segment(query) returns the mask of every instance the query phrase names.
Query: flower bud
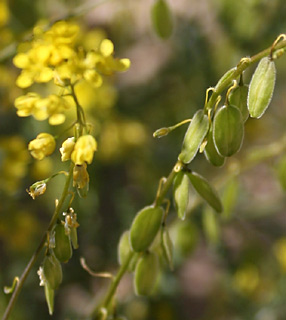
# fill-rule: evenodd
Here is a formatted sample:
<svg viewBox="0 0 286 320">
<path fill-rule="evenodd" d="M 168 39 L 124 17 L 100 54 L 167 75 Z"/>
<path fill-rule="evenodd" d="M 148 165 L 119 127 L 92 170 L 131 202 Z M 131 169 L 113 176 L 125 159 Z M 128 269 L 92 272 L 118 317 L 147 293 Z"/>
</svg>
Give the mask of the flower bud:
<svg viewBox="0 0 286 320">
<path fill-rule="evenodd" d="M 53 153 L 55 149 L 56 144 L 55 140 L 53 136 L 47 133 L 41 133 L 36 137 L 37 138 L 29 142 L 28 148 L 34 158 L 38 160 L 42 160 L 44 157 L 49 155 Z"/>
<path fill-rule="evenodd" d="M 46 189 L 46 183 L 43 181 L 39 181 L 30 186 L 29 190 L 27 190 L 28 194 L 33 198 L 33 200 L 38 196 L 39 196 L 45 193 Z"/>
<path fill-rule="evenodd" d="M 67 139 L 63 142 L 61 149 L 60 147 L 61 159 L 63 161 L 65 161 L 70 160 L 72 152 L 73 152 L 75 144 L 75 138 L 73 137 L 71 137 Z"/>
<path fill-rule="evenodd" d="M 83 165 L 86 161 L 89 165 L 92 162 L 94 153 L 97 149 L 97 145 L 96 141 L 94 137 L 90 135 L 84 135 L 80 137 L 79 137 L 75 144 L 74 149 L 71 155 L 71 158 L 73 162 L 77 165 Z"/>
</svg>

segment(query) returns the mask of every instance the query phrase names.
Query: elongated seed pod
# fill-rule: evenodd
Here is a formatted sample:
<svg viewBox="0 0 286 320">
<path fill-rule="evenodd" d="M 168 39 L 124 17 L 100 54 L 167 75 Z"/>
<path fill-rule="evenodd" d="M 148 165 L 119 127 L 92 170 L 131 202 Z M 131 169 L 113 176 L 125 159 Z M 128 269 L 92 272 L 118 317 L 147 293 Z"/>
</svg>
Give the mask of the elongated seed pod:
<svg viewBox="0 0 286 320">
<path fill-rule="evenodd" d="M 137 213 L 135 218 L 132 223 L 129 236 L 131 247 L 135 252 L 140 252 L 146 250 L 150 246 L 158 232 L 160 228 L 162 220 L 163 215 L 163 211 L 162 207 L 147 206 Z"/>
<path fill-rule="evenodd" d="M 209 131 L 207 138 L 207 144 L 204 150 L 204 154 L 207 160 L 213 165 L 218 167 L 223 165 L 225 161 L 225 158 L 219 154 L 215 146 L 213 136 L 213 131 L 212 127 Z"/>
<path fill-rule="evenodd" d="M 165 0 L 156 0 L 153 6 L 152 5 L 151 14 L 152 24 L 155 31 L 158 36 L 163 39 L 166 39 L 170 37 L 172 33 L 173 27 L 173 21 L 171 12 L 167 3 Z"/>
<path fill-rule="evenodd" d="M 55 255 L 60 262 L 66 262 L 71 258 L 72 254 L 72 250 L 71 243 L 69 235 L 65 235 L 65 229 L 64 225 L 60 223 L 61 224 L 57 224 L 54 230 L 55 234 L 55 247 L 53 250 Z"/>
<path fill-rule="evenodd" d="M 237 107 L 229 105 L 230 106 L 224 106 L 218 110 L 216 114 L 214 119 L 213 130 L 213 136 L 216 148 L 220 155 L 225 157 L 229 157 L 238 152 L 242 144 L 244 133 L 244 126 L 241 113 Z"/>
<path fill-rule="evenodd" d="M 60 263 L 53 253 L 51 253 L 44 258 L 43 266 L 43 270 L 44 276 L 51 289 L 57 289 L 60 284 L 62 281 L 62 268 Z"/>
<path fill-rule="evenodd" d="M 156 284 L 157 276 L 158 278 L 159 265 L 158 258 L 156 254 L 154 253 L 147 252 L 143 254 L 143 255 L 139 260 L 136 266 L 134 278 L 134 288 L 137 295 L 141 295 L 146 296 L 150 295 L 153 291 Z"/>
<path fill-rule="evenodd" d="M 182 150 L 178 157 L 183 163 L 190 163 L 196 155 L 201 144 L 208 131 L 209 125 L 209 121 L 207 116 L 202 109 L 196 112 L 189 126 L 185 135 L 183 143 Z"/>
<path fill-rule="evenodd" d="M 178 216 L 181 220 L 185 220 L 186 210 L 188 205 L 189 199 L 189 184 L 190 184 L 188 176 L 183 172 L 181 170 L 176 176 L 174 180 L 173 188 L 174 200 Z"/>
<path fill-rule="evenodd" d="M 248 86 L 246 85 L 240 85 L 232 90 L 229 95 L 228 100 L 229 98 L 229 104 L 235 106 L 241 111 L 243 122 L 244 122 L 248 119 L 249 115 L 248 106 L 247 108 L 248 90 Z"/>
<path fill-rule="evenodd" d="M 252 77 L 249 88 L 248 98 L 247 102 L 249 111 L 251 117 L 256 118 L 260 118 L 264 113 L 268 107 L 272 98 L 273 93 L 275 84 L 276 74 L 275 62 L 268 57 L 263 57 L 259 63 Z"/>
</svg>

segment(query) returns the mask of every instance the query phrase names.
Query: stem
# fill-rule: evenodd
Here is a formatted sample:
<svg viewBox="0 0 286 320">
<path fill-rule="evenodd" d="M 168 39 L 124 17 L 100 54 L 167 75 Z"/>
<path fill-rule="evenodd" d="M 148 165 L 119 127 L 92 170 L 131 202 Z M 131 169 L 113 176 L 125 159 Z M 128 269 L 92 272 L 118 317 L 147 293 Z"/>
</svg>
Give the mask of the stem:
<svg viewBox="0 0 286 320">
<path fill-rule="evenodd" d="M 31 271 L 31 270 L 38 258 L 45 244 L 47 239 L 47 235 L 52 229 L 54 225 L 57 220 L 67 196 L 68 196 L 68 192 L 70 184 L 72 177 L 73 169 L 74 165 L 71 163 L 69 174 L 67 177 L 63 192 L 60 199 L 58 204 L 50 221 L 49 225 L 38 246 L 36 250 L 31 258 L 22 274 L 16 287 L 10 299 L 9 303 L 3 316 L 2 320 L 7 320 L 14 306 L 18 296 L 23 286 L 26 279 Z"/>
</svg>

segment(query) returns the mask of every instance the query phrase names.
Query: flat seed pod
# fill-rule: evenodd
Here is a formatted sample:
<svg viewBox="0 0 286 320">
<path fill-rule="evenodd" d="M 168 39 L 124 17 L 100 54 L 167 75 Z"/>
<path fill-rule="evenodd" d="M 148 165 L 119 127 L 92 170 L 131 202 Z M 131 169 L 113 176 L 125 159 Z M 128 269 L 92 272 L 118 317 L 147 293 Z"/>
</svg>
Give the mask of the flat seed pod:
<svg viewBox="0 0 286 320">
<path fill-rule="evenodd" d="M 166 228 L 162 228 L 161 233 L 161 249 L 162 247 L 164 257 L 170 268 L 170 270 L 173 270 L 173 244 L 168 231 Z"/>
<path fill-rule="evenodd" d="M 218 167 L 223 165 L 225 161 L 225 158 L 219 154 L 215 146 L 213 138 L 213 132 L 212 127 L 209 131 L 207 138 L 207 142 L 206 146 L 204 150 L 204 154 L 207 160 L 213 165 Z"/>
<path fill-rule="evenodd" d="M 196 155 L 199 148 L 208 131 L 209 127 L 209 121 L 207 116 L 202 109 L 196 112 L 189 126 L 185 135 L 183 143 L 182 150 L 178 158 L 184 163 L 190 163 Z"/>
<path fill-rule="evenodd" d="M 158 276 L 159 270 L 159 263 L 157 255 L 155 253 L 146 252 L 139 260 L 136 266 L 134 278 L 134 285 L 135 293 L 138 295 L 148 296 L 152 293 L 155 287 Z"/>
<path fill-rule="evenodd" d="M 276 70 L 274 61 L 270 60 L 269 57 L 263 57 L 260 61 L 252 77 L 249 88 L 248 98 L 247 102 L 249 111 L 251 117 L 256 118 L 260 118 L 264 113 L 268 107 L 271 100 L 274 89 L 276 76 Z"/>
<path fill-rule="evenodd" d="M 183 221 L 178 221 L 175 226 L 175 237 L 174 241 L 176 249 L 177 254 L 185 259 L 186 257 L 190 256 L 191 252 L 193 252 L 197 246 L 197 244 L 199 240 L 199 232 L 195 224 L 187 220 L 188 221 L 181 222 Z"/>
<path fill-rule="evenodd" d="M 44 258 L 43 267 L 43 273 L 45 278 L 51 289 L 52 289 L 56 290 L 62 281 L 62 268 L 60 263 L 57 259 L 53 253 L 48 255 Z"/>
<path fill-rule="evenodd" d="M 247 104 L 248 91 L 248 87 L 247 85 L 243 85 L 235 88 L 231 91 L 228 98 L 229 100 L 229 104 L 235 106 L 241 111 L 243 122 L 244 122 L 248 119 L 249 115 Z"/>
<path fill-rule="evenodd" d="M 214 118 L 213 131 L 213 136 L 216 148 L 220 155 L 225 157 L 229 157 L 238 152 L 242 144 L 244 133 L 244 126 L 241 113 L 239 109 L 234 106 L 230 105 L 228 106 L 224 106 L 218 110 Z"/>
<path fill-rule="evenodd" d="M 124 264 L 128 256 L 131 252 L 132 250 L 130 246 L 129 235 L 129 231 L 127 230 L 121 235 L 118 246 L 118 261 L 120 265 Z M 138 254 L 135 254 L 131 260 L 129 264 L 128 269 L 129 272 L 133 272 L 135 268 L 137 260 L 138 260 Z"/>
<path fill-rule="evenodd" d="M 52 289 L 51 288 L 48 284 L 47 282 L 44 286 L 45 292 L 45 296 L 49 311 L 49 315 L 52 315 L 54 310 L 54 290 Z"/>
<path fill-rule="evenodd" d="M 175 206 L 177 211 L 178 216 L 181 220 L 185 220 L 186 210 L 188 205 L 189 199 L 189 179 L 187 175 L 184 172 L 180 171 L 176 176 L 174 180 L 173 190 Z"/>
<path fill-rule="evenodd" d="M 144 208 L 139 212 L 138 212 L 131 226 L 129 238 L 132 250 L 136 252 L 140 252 L 146 250 L 150 246 L 158 232 L 160 228 L 162 220 L 163 215 L 163 211 L 162 207 L 148 206 Z"/>
<path fill-rule="evenodd" d="M 53 251 L 57 259 L 61 262 L 66 262 L 71 258 L 72 254 L 72 250 L 70 238 L 69 236 L 65 234 L 65 228 L 63 224 L 59 223 L 60 224 L 57 224 L 54 230 L 55 234 L 55 247 Z"/>
<path fill-rule="evenodd" d="M 233 79 L 234 72 L 237 70 L 235 66 L 234 68 L 233 68 L 229 70 L 220 78 L 215 87 L 215 91 L 219 90 L 221 86 L 225 87 L 229 86 L 232 83 Z"/>
<path fill-rule="evenodd" d="M 188 173 L 188 175 L 193 186 L 200 196 L 212 207 L 218 212 L 222 212 L 223 207 L 220 199 L 216 191 L 215 190 L 204 177 L 195 172 L 190 172 L 192 173 Z"/>
<path fill-rule="evenodd" d="M 239 191 L 239 184 L 237 179 L 233 178 L 227 184 L 224 189 L 222 197 L 222 201 L 224 210 L 223 212 L 223 216 L 225 219 L 229 219 L 233 216 L 233 212 L 237 202 Z"/>
<path fill-rule="evenodd" d="M 169 7 L 166 1 L 164 0 L 156 0 L 151 10 L 151 18 L 153 27 L 156 33 L 160 38 L 165 39 L 169 38 L 171 36 L 173 28 L 173 21 L 171 12 Z"/>
</svg>

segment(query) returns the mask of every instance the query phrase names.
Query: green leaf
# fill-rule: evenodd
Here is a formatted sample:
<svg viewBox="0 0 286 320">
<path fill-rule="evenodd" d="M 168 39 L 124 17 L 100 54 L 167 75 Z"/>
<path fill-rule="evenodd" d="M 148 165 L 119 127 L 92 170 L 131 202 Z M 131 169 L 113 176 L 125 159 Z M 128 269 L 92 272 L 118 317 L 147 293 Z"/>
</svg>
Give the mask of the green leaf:
<svg viewBox="0 0 286 320">
<path fill-rule="evenodd" d="M 172 14 L 168 5 L 166 1 L 164 0 L 156 0 L 151 9 L 151 18 L 153 27 L 156 33 L 160 38 L 165 39 L 169 38 L 171 36 L 173 29 L 173 21 Z"/>
<path fill-rule="evenodd" d="M 71 243 L 69 235 L 65 235 L 65 228 L 63 224 L 59 223 L 60 224 L 57 224 L 54 230 L 55 234 L 55 247 L 53 251 L 55 255 L 60 262 L 66 262 L 71 258 L 72 254 L 72 250 Z"/>
<path fill-rule="evenodd" d="M 249 111 L 251 117 L 256 118 L 260 118 L 264 113 L 268 107 L 271 101 L 274 89 L 276 76 L 276 70 L 274 61 L 270 60 L 269 57 L 263 57 L 259 63 L 252 77 L 249 88 L 248 98 L 247 102 Z"/>
<path fill-rule="evenodd" d="M 188 173 L 188 175 L 193 186 L 200 196 L 212 207 L 218 212 L 222 212 L 223 207 L 220 199 L 216 191 L 215 190 L 204 177 L 195 172 L 190 172 L 192 173 Z"/>
<path fill-rule="evenodd" d="M 160 228 L 162 220 L 163 215 L 163 211 L 162 207 L 148 206 L 144 208 L 139 212 L 138 212 L 131 226 L 129 238 L 132 250 L 136 252 L 140 252 L 146 250 L 150 246 L 157 234 Z"/>
<path fill-rule="evenodd" d="M 159 263 L 157 255 L 155 253 L 146 252 L 139 260 L 136 266 L 134 278 L 134 285 L 135 293 L 138 295 L 148 296 L 152 293 L 154 289 L 158 278 L 159 268 Z"/>
<path fill-rule="evenodd" d="M 220 229 L 216 214 L 215 213 L 211 208 L 207 207 L 205 207 L 202 217 L 203 228 L 208 241 L 210 243 L 215 245 L 219 243 L 220 239 Z"/>
<path fill-rule="evenodd" d="M 248 90 L 248 86 L 246 85 L 240 85 L 232 90 L 229 95 L 228 100 L 229 98 L 229 104 L 235 106 L 241 111 L 243 122 L 244 122 L 248 119 L 249 115 L 247 104 Z"/>
<path fill-rule="evenodd" d="M 228 106 L 224 106 L 218 110 L 214 118 L 213 137 L 218 153 L 225 157 L 229 157 L 238 152 L 242 144 L 244 133 L 244 126 L 241 113 L 239 109 L 234 106 L 230 105 Z"/>
<path fill-rule="evenodd" d="M 206 148 L 205 146 L 204 152 L 206 159 L 213 165 L 218 167 L 223 165 L 225 161 L 225 158 L 219 154 L 215 146 L 213 138 L 213 130 L 211 127 L 208 134 Z"/>
<path fill-rule="evenodd" d="M 197 111 L 192 120 L 189 126 L 185 135 L 183 143 L 182 150 L 178 157 L 182 162 L 186 164 L 191 162 L 196 155 L 199 148 L 208 131 L 209 127 L 209 121 L 207 115 L 205 115 L 203 109 Z"/>
<path fill-rule="evenodd" d="M 176 176 L 174 180 L 173 190 L 175 206 L 177 211 L 178 216 L 181 220 L 185 220 L 186 210 L 188 205 L 189 199 L 189 179 L 187 175 L 184 172 L 180 171 Z"/>
<path fill-rule="evenodd" d="M 62 268 L 60 263 L 57 259 L 53 253 L 50 254 L 46 256 L 45 256 L 43 264 L 43 270 L 44 276 L 51 289 L 57 289 L 62 281 Z"/>
<path fill-rule="evenodd" d="M 239 186 L 237 179 L 234 178 L 229 181 L 224 189 L 222 197 L 223 209 L 224 207 L 223 213 L 223 217 L 227 219 L 228 219 L 233 215 L 233 211 L 237 201 L 238 196 Z"/>
</svg>

